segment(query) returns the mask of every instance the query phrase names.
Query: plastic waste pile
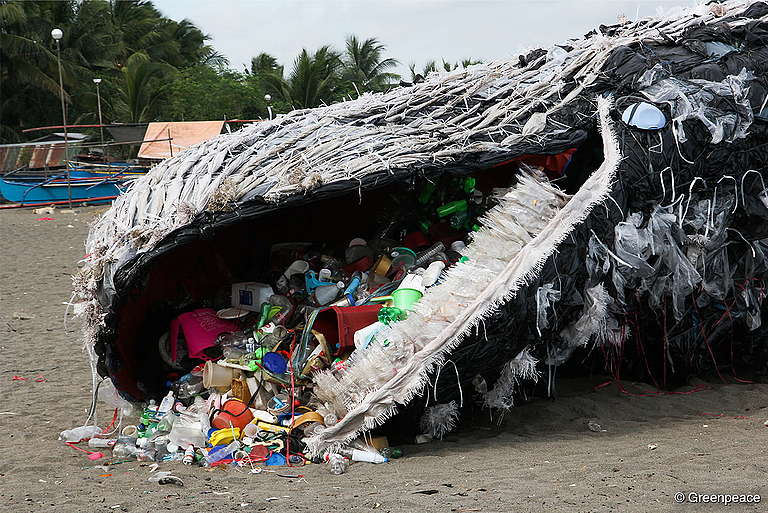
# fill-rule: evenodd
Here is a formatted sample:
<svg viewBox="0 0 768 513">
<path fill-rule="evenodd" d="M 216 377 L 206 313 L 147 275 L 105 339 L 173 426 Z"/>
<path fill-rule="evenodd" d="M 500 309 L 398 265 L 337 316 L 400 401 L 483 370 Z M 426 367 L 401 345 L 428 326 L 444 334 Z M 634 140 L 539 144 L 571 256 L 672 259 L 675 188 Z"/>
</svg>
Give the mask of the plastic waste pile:
<svg viewBox="0 0 768 513">
<path fill-rule="evenodd" d="M 408 215 L 395 211 L 371 239 L 355 238 L 336 247 L 330 244 L 294 243 L 273 244 L 270 254 L 270 280 L 232 283 L 229 304 L 186 311 L 176 316 L 158 342 L 167 380 L 165 396 L 147 402 L 135 423 L 123 426 L 112 438 L 93 425 L 63 432 L 61 439 L 73 445 L 86 439 L 90 448 L 111 449 L 113 460 L 172 461 L 205 466 L 303 465 L 310 462 L 325 463 L 332 474 L 344 473 L 350 462 L 383 463 L 401 454 L 388 446 L 386 437 L 377 437 L 310 458 L 301 439 L 339 421 L 334 412 L 313 394 L 313 375 L 320 371 L 342 372 L 349 357 L 356 351 L 365 351 L 378 332 L 391 323 L 405 319 L 416 303 L 443 279 L 448 267 L 467 258 L 461 255 L 468 233 L 477 229 L 476 220 L 494 204 L 492 191 L 480 192 L 474 178 L 445 179 L 442 189 L 430 182 L 411 196 L 418 207 Z"/>
</svg>

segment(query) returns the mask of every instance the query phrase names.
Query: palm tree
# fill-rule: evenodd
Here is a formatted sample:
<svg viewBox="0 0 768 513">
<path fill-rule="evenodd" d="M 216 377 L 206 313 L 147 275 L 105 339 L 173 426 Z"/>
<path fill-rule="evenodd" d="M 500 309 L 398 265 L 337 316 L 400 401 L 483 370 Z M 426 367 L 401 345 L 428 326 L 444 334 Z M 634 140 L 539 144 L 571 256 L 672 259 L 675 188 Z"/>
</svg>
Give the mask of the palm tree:
<svg viewBox="0 0 768 513">
<path fill-rule="evenodd" d="M 62 28 L 61 55 L 68 120 L 95 119 L 96 100 L 91 79 L 97 77 L 104 79 L 101 90 L 104 100 L 115 97 L 124 118 L 149 117 L 154 109 L 126 107 L 155 96 L 154 90 L 158 88 L 157 67 L 152 66 L 151 77 L 137 94 L 128 101 L 130 87 L 126 85 L 126 73 L 120 71 L 136 69 L 137 59 L 128 62 L 135 53 L 142 53 L 151 60 L 182 68 L 203 65 L 216 68 L 226 65 L 226 58 L 208 45 L 209 37 L 188 20 L 175 21 L 165 18 L 148 0 L 72 0 L 46 1 L 0 0 L 0 140 L 20 140 L 19 128 L 56 123 L 60 118 L 58 71 L 56 47 L 50 35 L 52 27 Z"/>
<path fill-rule="evenodd" d="M 411 81 L 415 83 L 423 81 L 428 74 L 437 70 L 436 63 L 434 60 L 429 60 L 425 65 L 420 73 L 416 71 L 416 63 L 410 63 L 409 68 L 411 77 Z"/>
<path fill-rule="evenodd" d="M 283 74 L 283 67 L 279 65 L 277 59 L 270 54 L 262 52 L 251 59 L 250 73 L 253 75 L 261 75 L 272 74 L 282 76 Z"/>
<path fill-rule="evenodd" d="M 397 60 L 390 58 L 382 58 L 387 47 L 375 38 L 369 38 L 361 42 L 354 34 L 346 39 L 346 52 L 344 60 L 344 79 L 353 83 L 360 89 L 368 91 L 380 91 L 399 79 L 399 75 L 388 71 L 398 64 Z"/>
<path fill-rule="evenodd" d="M 466 68 L 472 65 L 481 64 L 483 63 L 483 61 L 478 59 L 470 58 L 464 58 L 460 63 L 461 67 Z"/>
<path fill-rule="evenodd" d="M 155 112 L 158 100 L 162 97 L 164 90 L 163 80 L 176 69 L 166 63 L 153 62 L 147 54 L 142 52 L 136 52 L 129 57 L 124 66 L 120 67 L 121 76 L 115 114 L 119 115 L 122 122 L 145 122 L 151 120 Z"/>
<path fill-rule="evenodd" d="M 267 74 L 263 78 L 266 87 L 287 102 L 294 108 L 310 108 L 329 103 L 337 99 L 342 62 L 339 53 L 327 46 L 323 46 L 311 55 L 305 48 L 294 61 L 293 69 L 287 79 L 277 75 Z"/>
<path fill-rule="evenodd" d="M 414 63 L 409 64 L 409 68 L 412 82 L 418 82 L 423 80 L 429 73 L 437 71 L 438 67 L 436 61 L 430 60 L 425 65 L 422 72 L 418 73 L 416 70 L 416 64 Z M 471 58 L 466 58 L 456 63 L 451 63 L 442 58 L 441 61 L 442 69 L 447 72 L 453 71 L 460 68 L 465 68 L 469 66 L 482 63 L 484 61 Z"/>
</svg>

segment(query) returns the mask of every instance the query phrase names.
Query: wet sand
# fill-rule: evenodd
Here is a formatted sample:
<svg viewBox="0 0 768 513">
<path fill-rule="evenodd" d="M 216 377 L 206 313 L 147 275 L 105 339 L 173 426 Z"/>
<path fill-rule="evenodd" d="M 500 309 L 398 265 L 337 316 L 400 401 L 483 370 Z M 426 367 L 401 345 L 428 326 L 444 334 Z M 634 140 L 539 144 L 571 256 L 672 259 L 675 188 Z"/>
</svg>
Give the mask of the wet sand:
<svg viewBox="0 0 768 513">
<path fill-rule="evenodd" d="M 555 401 L 540 400 L 510 412 L 502 429 L 482 418 L 441 442 L 403 447 L 406 457 L 384 465 L 354 464 L 344 476 L 333 476 L 317 465 L 253 474 L 233 470 L 190 468 L 172 462 L 159 465 L 185 480 L 183 488 L 149 482 L 148 464 L 124 463 L 106 469 L 56 440 L 59 431 L 82 424 L 90 403 L 90 369 L 82 348 L 78 322 L 64 326 L 64 311 L 71 292 L 71 277 L 84 253 L 83 244 L 90 222 L 100 209 L 93 207 L 41 216 L 28 210 L 0 211 L 0 393 L 0 511 L 108 512 L 113 511 L 148 512 L 173 511 L 196 512 L 251 511 L 511 512 L 716 511 L 768 511 L 767 463 L 764 455 L 768 444 L 768 385 L 707 385 L 706 390 L 688 395 L 641 397 L 622 395 L 612 386 L 593 391 L 594 382 L 560 382 L 561 397 Z M 676 504 L 676 492 L 765 494 L 761 505 Z M 99 408 L 99 425 L 110 422 L 109 411 Z M 606 431 L 596 433 L 586 428 L 591 419 Z"/>
</svg>

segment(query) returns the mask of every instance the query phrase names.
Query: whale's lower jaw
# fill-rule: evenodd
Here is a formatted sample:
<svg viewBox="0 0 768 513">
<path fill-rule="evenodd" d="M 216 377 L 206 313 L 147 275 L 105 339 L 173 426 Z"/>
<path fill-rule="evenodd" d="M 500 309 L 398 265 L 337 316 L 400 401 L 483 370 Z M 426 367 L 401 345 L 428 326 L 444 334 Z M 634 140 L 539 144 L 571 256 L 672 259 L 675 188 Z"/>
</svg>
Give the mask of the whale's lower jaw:
<svg viewBox="0 0 768 513">
<path fill-rule="evenodd" d="M 429 290 L 406 320 L 390 325 L 366 350 L 354 352 L 345 372 L 338 377 L 329 371 L 317 374 L 315 392 L 324 405 L 342 420 L 305 439 L 310 453 L 315 454 L 343 445 L 363 433 L 380 425 L 396 413 L 398 405 L 406 404 L 422 393 L 432 371 L 443 364 L 445 359 L 480 323 L 513 297 L 521 287 L 538 277 L 542 267 L 558 246 L 589 214 L 595 207 L 607 198 L 621 159 L 618 142 L 609 115 L 613 103 L 610 99 L 599 98 L 598 108 L 605 160 L 571 198 L 536 174 L 523 174 L 516 185 L 499 198 L 499 204 L 484 216 L 482 226 L 464 252 L 469 259 L 453 267 L 442 284 Z"/>
</svg>

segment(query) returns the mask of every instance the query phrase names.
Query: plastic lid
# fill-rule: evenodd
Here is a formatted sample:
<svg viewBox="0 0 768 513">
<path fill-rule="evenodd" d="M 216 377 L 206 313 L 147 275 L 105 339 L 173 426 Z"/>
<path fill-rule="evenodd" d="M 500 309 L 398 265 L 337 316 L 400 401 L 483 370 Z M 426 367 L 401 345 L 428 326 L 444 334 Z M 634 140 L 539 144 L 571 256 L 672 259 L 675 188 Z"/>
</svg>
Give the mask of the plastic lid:
<svg viewBox="0 0 768 513">
<path fill-rule="evenodd" d="M 640 129 L 649 130 L 657 130 L 663 128 L 667 125 L 667 120 L 663 112 L 656 106 L 646 102 L 640 102 L 629 106 L 624 111 L 622 115 L 622 121 L 629 125 Z"/>
<path fill-rule="evenodd" d="M 287 368 L 287 362 L 286 358 L 281 355 L 277 353 L 271 352 L 267 352 L 262 358 L 262 366 L 272 373 L 277 374 L 284 374 Z"/>
</svg>

